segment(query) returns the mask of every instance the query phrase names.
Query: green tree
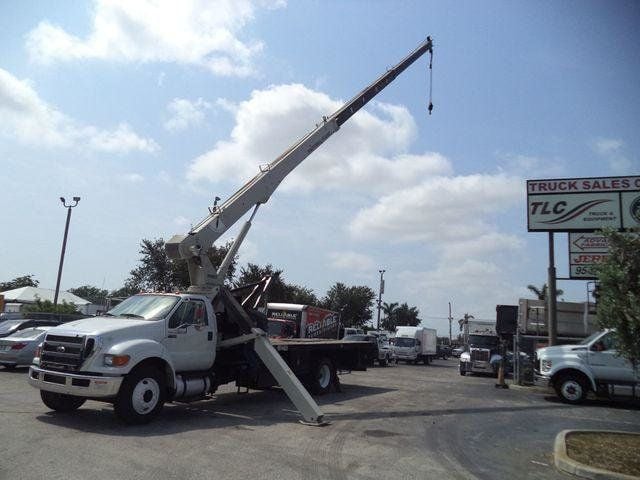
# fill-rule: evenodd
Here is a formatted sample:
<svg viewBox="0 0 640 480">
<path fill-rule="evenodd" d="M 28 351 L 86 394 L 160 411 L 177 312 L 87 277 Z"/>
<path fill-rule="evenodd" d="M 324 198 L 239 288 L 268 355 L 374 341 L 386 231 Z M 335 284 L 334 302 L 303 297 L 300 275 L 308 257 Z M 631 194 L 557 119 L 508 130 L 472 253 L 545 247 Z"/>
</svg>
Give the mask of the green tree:
<svg viewBox="0 0 640 480">
<path fill-rule="evenodd" d="M 416 326 L 420 324 L 421 320 L 419 317 L 419 311 L 415 306 L 409 307 L 406 302 L 400 305 L 395 311 L 396 321 L 397 321 L 396 325 L 403 326 Z"/>
<path fill-rule="evenodd" d="M 547 293 L 548 287 L 545 282 L 541 288 L 536 287 L 536 286 L 531 284 L 527 285 L 527 289 L 528 289 L 535 294 L 538 300 L 547 300 Z M 561 289 L 556 289 L 556 297 L 563 295 L 564 291 Z"/>
<path fill-rule="evenodd" d="M 0 283 L 0 292 L 11 290 L 23 287 L 38 287 L 39 281 L 34 279 L 32 274 L 19 277 L 17 277 L 10 281 Z"/>
<path fill-rule="evenodd" d="M 609 242 L 609 257 L 597 267 L 599 282 L 597 312 L 599 323 L 604 328 L 615 328 L 618 341 L 618 350 L 621 356 L 629 360 L 636 368 L 640 362 L 640 237 L 616 232 L 612 230 L 604 230 L 604 234 Z"/>
<path fill-rule="evenodd" d="M 173 261 L 166 255 L 164 239 L 160 238 L 154 240 L 142 239 L 141 244 L 139 265 L 130 272 L 130 276 L 125 283 L 126 289 L 136 291 L 145 290 L 158 291 L 162 292 L 176 290 L 183 290 L 189 287 L 190 282 L 187 264 L 185 261 Z M 221 247 L 213 246 L 209 252 L 209 257 L 214 266 L 219 265 L 231 246 L 231 241 Z M 227 273 L 226 280 L 230 281 L 234 275 L 237 259 L 237 255 L 232 262 Z"/>
<path fill-rule="evenodd" d="M 287 283 L 285 280 L 281 269 L 278 269 L 269 264 L 265 266 L 260 266 L 249 262 L 246 267 L 241 267 L 239 276 L 233 283 L 237 287 L 260 281 L 263 277 L 268 276 L 272 277 L 270 285 L 267 293 L 268 301 L 272 302 L 289 303 L 293 303 L 309 305 L 318 305 L 318 299 L 311 289 L 306 287 Z"/>
<path fill-rule="evenodd" d="M 397 308 L 399 304 L 398 302 L 386 303 L 388 302 L 382 302 L 382 311 L 384 315 L 383 319 L 381 321 L 381 326 L 385 331 L 395 332 L 397 324 L 396 313 Z"/>
<path fill-rule="evenodd" d="M 342 312 L 342 322 L 345 327 L 362 327 L 372 318 L 374 301 L 376 297 L 375 293 L 369 286 L 354 286 L 348 287 L 340 282 L 336 282 L 327 292 L 326 296 L 322 299 L 321 306 L 328 309 Z"/>
<path fill-rule="evenodd" d="M 67 291 L 82 298 L 89 301 L 94 304 L 103 304 L 105 300 L 108 295 L 108 291 L 94 286 L 86 285 L 71 289 Z"/>
<path fill-rule="evenodd" d="M 23 307 L 23 311 L 29 313 L 33 313 L 44 312 L 51 313 L 74 314 L 80 313 L 77 308 L 73 303 L 68 303 L 65 301 L 54 306 L 53 302 L 49 300 L 41 300 L 40 298 L 36 298 L 36 302 L 33 304 L 26 305 Z"/>
</svg>

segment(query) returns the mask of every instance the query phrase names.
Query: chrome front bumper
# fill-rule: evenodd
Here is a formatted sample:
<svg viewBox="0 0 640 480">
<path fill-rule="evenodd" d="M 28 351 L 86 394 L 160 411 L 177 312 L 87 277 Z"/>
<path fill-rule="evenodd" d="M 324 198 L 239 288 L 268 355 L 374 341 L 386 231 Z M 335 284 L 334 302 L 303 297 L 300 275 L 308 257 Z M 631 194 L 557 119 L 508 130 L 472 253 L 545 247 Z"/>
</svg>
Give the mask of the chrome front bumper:
<svg viewBox="0 0 640 480">
<path fill-rule="evenodd" d="M 45 370 L 35 366 L 31 366 L 29 370 L 28 378 L 30 385 L 38 389 L 82 397 L 95 398 L 102 398 L 115 397 L 119 390 L 124 377 L 92 376 L 75 374 Z"/>
</svg>

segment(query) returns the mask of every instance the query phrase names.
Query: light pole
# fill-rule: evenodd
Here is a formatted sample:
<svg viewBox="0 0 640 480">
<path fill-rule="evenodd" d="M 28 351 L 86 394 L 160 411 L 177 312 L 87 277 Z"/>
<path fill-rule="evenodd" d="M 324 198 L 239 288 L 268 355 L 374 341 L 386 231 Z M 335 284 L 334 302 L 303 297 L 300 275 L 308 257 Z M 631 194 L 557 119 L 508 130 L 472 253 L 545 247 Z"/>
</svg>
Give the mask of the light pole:
<svg viewBox="0 0 640 480">
<path fill-rule="evenodd" d="M 385 271 L 384 269 L 380 270 L 379 269 L 380 277 L 379 294 L 378 298 L 377 313 L 377 329 L 379 332 L 380 328 L 380 323 L 381 299 L 382 295 L 384 292 L 384 278 L 383 278 Z"/>
<path fill-rule="evenodd" d="M 67 215 L 62 247 L 59 266 L 56 286 L 54 300 L 54 308 L 57 306 L 60 284 L 65 253 L 68 233 L 71 215 L 71 210 L 77 205 L 80 200 L 80 197 L 73 197 L 74 203 L 67 205 L 64 197 L 60 197 L 60 200 L 65 208 L 67 208 Z"/>
</svg>

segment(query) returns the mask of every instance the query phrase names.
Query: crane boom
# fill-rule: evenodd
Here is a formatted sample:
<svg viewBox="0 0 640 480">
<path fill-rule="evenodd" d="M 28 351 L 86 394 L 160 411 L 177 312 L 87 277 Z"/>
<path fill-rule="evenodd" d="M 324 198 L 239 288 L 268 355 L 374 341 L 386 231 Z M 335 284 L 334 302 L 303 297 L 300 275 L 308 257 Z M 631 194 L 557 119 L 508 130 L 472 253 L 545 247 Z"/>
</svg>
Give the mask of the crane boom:
<svg viewBox="0 0 640 480">
<path fill-rule="evenodd" d="M 324 117 L 319 125 L 268 165 L 260 168 L 260 172 L 237 191 L 220 206 L 214 205 L 209 215 L 191 229 L 187 235 L 175 235 L 166 244 L 167 255 L 173 260 L 184 259 L 188 264 L 191 284 L 190 291 L 214 295 L 223 283 L 230 260 L 236 253 L 249 228 L 259 205 L 267 202 L 270 197 L 285 177 L 340 128 L 343 124 L 387 86 L 401 73 L 425 53 L 432 53 L 433 46 L 431 37 L 427 37 L 415 50 L 356 95 L 330 117 Z M 217 239 L 222 235 L 253 207 L 254 212 L 244 226 L 235 241 L 228 255 L 219 268 L 215 268 L 210 262 L 207 254 Z"/>
</svg>

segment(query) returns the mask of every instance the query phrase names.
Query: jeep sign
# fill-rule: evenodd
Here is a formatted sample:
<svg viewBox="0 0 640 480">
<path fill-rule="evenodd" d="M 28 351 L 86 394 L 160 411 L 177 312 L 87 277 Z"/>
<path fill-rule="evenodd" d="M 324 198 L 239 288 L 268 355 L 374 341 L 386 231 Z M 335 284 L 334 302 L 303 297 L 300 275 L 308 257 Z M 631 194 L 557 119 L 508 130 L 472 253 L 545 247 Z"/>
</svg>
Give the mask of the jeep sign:
<svg viewBox="0 0 640 480">
<path fill-rule="evenodd" d="M 633 177 L 615 177 L 593 178 L 527 180 L 528 231 L 594 232 L 606 227 L 621 230 L 640 226 L 640 176 Z"/>
</svg>

